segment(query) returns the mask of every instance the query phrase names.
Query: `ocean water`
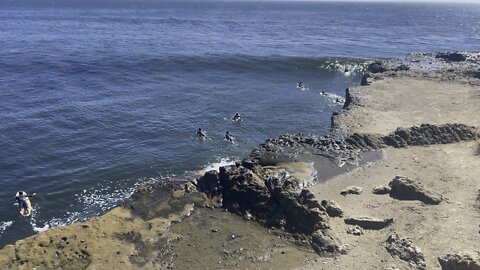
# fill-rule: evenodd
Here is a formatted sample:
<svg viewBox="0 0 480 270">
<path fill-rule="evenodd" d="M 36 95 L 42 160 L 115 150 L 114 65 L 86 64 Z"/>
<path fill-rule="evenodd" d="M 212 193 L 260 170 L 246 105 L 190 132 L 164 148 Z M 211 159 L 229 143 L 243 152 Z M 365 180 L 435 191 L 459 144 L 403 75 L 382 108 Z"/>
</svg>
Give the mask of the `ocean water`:
<svg viewBox="0 0 480 270">
<path fill-rule="evenodd" d="M 0 9 L 0 247 L 37 232 L 103 213 L 131 193 L 136 184 L 207 167 L 212 168 L 240 159 L 268 138 L 290 132 L 324 134 L 329 130 L 331 112 L 343 106 L 335 100 L 343 96 L 345 88 L 359 83 L 366 60 L 370 58 L 399 57 L 412 52 L 456 50 L 480 50 L 480 5 L 288 2 L 162 2 L 154 4 L 64 4 L 33 5 L 26 2 L 15 6 L 2 1 Z M 18 189 L 37 194 L 32 200 L 35 211 L 31 218 L 21 218 L 12 202 Z M 211 139 L 201 141 L 194 135 L 199 126 L 206 131 Z M 220 140 L 227 130 L 237 138 L 235 145 Z M 245 117 L 243 122 L 233 122 L 228 119 L 237 111 Z M 306 85 L 305 92 L 295 87 L 300 81 Z M 321 91 L 328 92 L 328 96 L 319 95 Z"/>
</svg>

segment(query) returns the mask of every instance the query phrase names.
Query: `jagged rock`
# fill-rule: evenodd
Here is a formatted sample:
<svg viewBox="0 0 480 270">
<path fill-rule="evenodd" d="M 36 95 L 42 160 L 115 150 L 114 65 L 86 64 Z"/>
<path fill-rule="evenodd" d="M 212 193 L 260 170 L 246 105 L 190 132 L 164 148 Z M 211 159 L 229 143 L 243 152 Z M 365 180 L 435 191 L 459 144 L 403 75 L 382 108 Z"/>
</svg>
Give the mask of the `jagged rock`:
<svg viewBox="0 0 480 270">
<path fill-rule="evenodd" d="M 318 230 L 312 234 L 312 246 L 315 251 L 316 252 L 320 254 L 329 253 L 335 253 L 342 252 L 337 239 L 332 235 L 330 231 L 326 230 Z"/>
<path fill-rule="evenodd" d="M 448 124 L 437 126 L 435 125 L 423 124 L 420 126 L 416 126 L 409 128 L 398 128 L 392 133 L 386 136 L 382 136 L 377 134 L 362 134 L 354 133 L 345 139 L 345 144 L 356 149 L 367 150 L 375 150 L 389 146 L 400 148 L 411 146 L 428 145 L 453 143 L 463 141 L 474 140 L 478 138 L 479 134 L 476 128 L 472 126 L 468 126 L 461 124 Z"/>
<path fill-rule="evenodd" d="M 461 62 L 466 60 L 466 56 L 461 53 L 451 52 L 440 52 L 434 57 L 443 59 L 447 61 L 454 62 Z"/>
<path fill-rule="evenodd" d="M 373 73 L 382 73 L 386 71 L 387 71 L 387 69 L 382 62 L 378 61 L 375 62 L 370 64 L 367 68 L 367 70 Z"/>
<path fill-rule="evenodd" d="M 347 109 L 348 110 L 350 105 L 352 102 L 352 97 L 350 91 L 350 90 L 351 89 L 347 88 L 345 90 L 345 100 L 344 104 L 343 109 Z"/>
<path fill-rule="evenodd" d="M 198 180 L 198 184 L 197 184 L 199 191 L 204 192 L 210 196 L 215 196 L 221 194 L 221 185 L 219 177 L 217 171 L 208 171 Z"/>
<path fill-rule="evenodd" d="M 362 187 L 356 186 L 350 186 L 344 189 L 340 192 L 341 195 L 346 196 L 347 194 L 351 194 L 360 195 L 362 193 L 363 189 Z"/>
<path fill-rule="evenodd" d="M 439 257 L 438 260 L 443 270 L 480 270 L 480 258 L 478 253 L 476 254 L 462 252 L 458 254 L 448 254 L 444 256 Z"/>
<path fill-rule="evenodd" d="M 269 174 L 259 166 L 253 171 L 242 166 L 228 166 L 220 168 L 219 178 L 222 188 L 223 207 L 233 212 L 260 222 L 268 227 L 275 227 L 305 238 L 317 252 L 336 252 L 340 250 L 339 241 L 335 239 L 328 225 L 328 216 L 325 209 L 316 199 L 313 193 L 306 189 L 301 189 L 301 181 L 285 174 Z"/>
<path fill-rule="evenodd" d="M 368 78 L 370 77 L 368 73 L 367 73 L 363 75 L 361 81 L 361 86 L 365 86 L 369 85 Z"/>
<path fill-rule="evenodd" d="M 471 77 L 478 79 L 480 79 L 480 69 L 478 70 L 470 70 L 465 72 L 465 75 Z"/>
<path fill-rule="evenodd" d="M 440 144 L 444 144 L 458 142 L 468 140 L 475 140 L 478 136 L 478 132 L 476 128 L 472 126 L 468 126 L 461 124 L 448 124 L 437 126 L 435 125 L 423 124 L 418 127 L 415 126 L 408 129 L 403 128 L 399 128 L 389 135 L 383 138 L 384 145 L 391 146 L 398 148 L 410 146 Z"/>
<path fill-rule="evenodd" d="M 345 139 L 345 143 L 355 148 L 355 149 L 368 150 L 377 150 L 386 146 L 383 141 L 383 139 L 380 135 L 374 134 L 362 134 L 354 133 Z"/>
<path fill-rule="evenodd" d="M 125 207 L 131 209 L 134 214 L 145 219 L 151 219 L 155 217 L 167 217 L 174 213 L 185 213 L 187 214 L 194 208 L 188 207 L 193 204 L 201 206 L 205 206 L 210 205 L 210 201 L 204 193 L 194 192 L 191 189 L 195 187 L 190 181 L 180 178 L 172 178 L 167 181 L 162 181 L 151 183 L 145 183 L 138 186 L 130 198 L 121 204 Z"/>
<path fill-rule="evenodd" d="M 367 217 L 349 217 L 344 220 L 345 223 L 349 225 L 357 225 L 365 229 L 376 230 L 382 229 L 386 227 L 387 227 L 393 223 L 393 218 L 387 218 L 383 219 Z"/>
<path fill-rule="evenodd" d="M 418 200 L 423 202 L 427 204 L 431 204 L 436 205 L 442 202 L 442 196 L 437 192 L 425 189 L 420 183 L 416 182 L 411 179 L 404 177 L 400 176 L 396 176 L 389 184 L 391 188 L 390 196 L 397 199 L 402 200 Z"/>
<path fill-rule="evenodd" d="M 391 191 L 391 187 L 389 186 L 378 186 L 376 187 L 372 190 L 373 195 L 374 194 L 380 195 L 389 194 Z"/>
<path fill-rule="evenodd" d="M 407 262 L 414 268 L 420 270 L 427 270 L 425 261 L 424 256 L 420 249 L 414 246 L 411 240 L 404 238 L 400 238 L 396 232 L 390 235 L 386 241 L 386 248 L 389 253 L 394 257 L 396 257 Z"/>
<path fill-rule="evenodd" d="M 350 227 L 346 229 L 347 234 L 351 234 L 357 236 L 363 235 L 363 231 L 360 226 L 356 225 L 351 227 Z"/>
<path fill-rule="evenodd" d="M 402 64 L 398 66 L 397 66 L 395 70 L 396 71 L 407 71 L 411 68 L 407 66 L 408 65 Z"/>
<path fill-rule="evenodd" d="M 264 180 L 247 168 L 232 166 L 228 166 L 226 167 L 221 167 L 220 170 L 219 176 L 222 187 L 223 207 L 231 211 L 243 215 L 244 211 L 254 209 L 260 219 L 265 219 L 267 214 L 270 210 L 267 205 L 270 200 L 271 195 L 269 190 L 266 185 Z"/>
<path fill-rule="evenodd" d="M 327 214 L 331 217 L 343 217 L 343 211 L 340 207 L 335 201 L 331 200 L 323 200 L 321 203 L 321 204 L 326 210 Z"/>
</svg>

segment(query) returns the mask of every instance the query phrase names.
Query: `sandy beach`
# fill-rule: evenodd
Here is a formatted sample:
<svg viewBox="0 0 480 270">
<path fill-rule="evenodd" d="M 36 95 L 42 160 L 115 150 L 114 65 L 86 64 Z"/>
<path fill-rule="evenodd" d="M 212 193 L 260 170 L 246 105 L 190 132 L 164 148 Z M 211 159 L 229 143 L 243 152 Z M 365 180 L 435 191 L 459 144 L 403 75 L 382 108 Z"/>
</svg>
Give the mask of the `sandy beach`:
<svg viewBox="0 0 480 270">
<path fill-rule="evenodd" d="M 0 252 L 0 269 L 361 269 L 480 269 L 480 162 L 479 143 L 473 135 L 465 139 L 453 131 L 454 143 L 445 143 L 439 139 L 438 144 L 432 143 L 402 147 L 381 146 L 374 150 L 382 157 L 355 167 L 345 167 L 345 172 L 308 186 L 306 191 L 284 194 L 284 198 L 296 200 L 293 209 L 306 216 L 298 217 L 299 223 L 313 215 L 321 224 L 303 228 L 292 218 L 274 193 L 265 177 L 278 178 L 280 169 L 245 162 L 232 169 L 243 170 L 239 177 L 227 170 L 215 175 L 217 183 L 202 190 L 201 185 L 212 181 L 190 176 L 180 179 L 171 185 L 147 185 L 140 187 L 132 199 L 102 216 L 92 218 L 85 222 L 55 228 L 4 247 Z M 344 131 L 346 136 L 354 134 L 375 134 L 376 138 L 383 138 L 401 128 L 407 129 L 425 124 L 442 127 L 447 124 L 461 124 L 467 126 L 469 131 L 480 129 L 480 78 L 463 74 L 463 66 L 453 68 L 458 72 L 448 80 L 440 76 L 452 68 L 448 62 L 445 68 L 428 71 L 416 69 L 371 74 L 366 85 L 350 90 L 355 102 L 336 119 L 336 126 Z M 283 164 L 283 170 L 303 181 L 311 175 L 304 163 L 295 170 L 296 161 L 308 162 L 320 176 L 326 158 L 316 155 L 306 147 L 310 154 Z M 414 186 L 413 195 L 389 183 L 398 176 Z M 234 184 L 229 190 L 222 177 L 247 182 L 244 193 Z M 248 181 L 258 182 L 272 193 L 269 198 Z M 334 201 L 341 213 L 332 214 L 328 201 Z M 478 67 L 478 61 L 469 61 L 468 71 Z M 428 136 L 432 141 L 443 136 L 434 132 Z M 342 196 L 341 191 L 352 186 L 360 188 L 347 190 Z M 372 192 L 378 186 L 385 186 L 383 190 Z M 369 219 L 365 222 L 358 222 L 360 217 Z M 460 255 L 452 259 L 446 254 Z M 280 214 L 270 215 L 270 210 Z"/>
</svg>

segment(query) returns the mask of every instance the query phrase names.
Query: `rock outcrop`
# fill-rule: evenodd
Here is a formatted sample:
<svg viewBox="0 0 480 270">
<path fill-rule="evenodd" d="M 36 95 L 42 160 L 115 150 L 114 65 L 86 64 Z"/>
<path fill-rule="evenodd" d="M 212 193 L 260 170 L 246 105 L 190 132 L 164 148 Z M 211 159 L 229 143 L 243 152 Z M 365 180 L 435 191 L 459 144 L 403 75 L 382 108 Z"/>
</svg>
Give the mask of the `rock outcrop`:
<svg viewBox="0 0 480 270">
<path fill-rule="evenodd" d="M 459 62 L 466 61 L 467 58 L 466 57 L 464 54 L 456 52 L 441 52 L 436 54 L 435 58 L 440 58 L 450 62 Z"/>
<path fill-rule="evenodd" d="M 271 175 L 258 165 L 253 170 L 238 164 L 220 168 L 219 174 L 211 173 L 200 179 L 199 184 L 200 191 L 204 192 L 210 197 L 221 194 L 222 207 L 234 213 L 244 216 L 248 214 L 250 218 L 267 226 L 282 229 L 309 243 L 317 253 L 335 253 L 341 251 L 340 244 L 329 228 L 327 211 L 316 199 L 314 195 L 309 190 L 301 188 L 302 184 L 300 180 L 285 174 L 279 174 Z"/>
<path fill-rule="evenodd" d="M 401 238 L 398 234 L 394 232 L 394 233 L 390 235 L 386 241 L 386 248 L 389 253 L 394 257 L 398 258 L 405 261 L 409 263 L 409 265 L 418 270 L 425 270 L 427 269 L 424 256 L 420 249 L 414 246 L 411 240 L 405 238 Z"/>
<path fill-rule="evenodd" d="M 347 88 L 345 90 L 345 101 L 343 106 L 343 110 L 344 109 L 348 110 L 352 102 L 352 96 L 350 92 L 350 90 L 351 89 Z"/>
<path fill-rule="evenodd" d="M 399 128 L 389 135 L 383 138 L 383 141 L 386 146 L 391 146 L 397 148 L 412 146 L 455 143 L 462 141 L 474 140 L 478 138 L 478 132 L 476 128 L 472 126 L 468 126 L 461 124 L 447 124 L 439 126 L 427 124 L 423 124 L 419 126 L 415 126 L 407 129 L 403 128 Z"/>
<path fill-rule="evenodd" d="M 393 223 L 393 218 L 387 218 L 383 219 L 368 217 L 349 217 L 344 220 L 345 223 L 351 225 L 357 225 L 365 229 L 373 230 L 377 230 L 382 229 L 387 227 Z"/>
<path fill-rule="evenodd" d="M 423 203 L 436 205 L 443 201 L 442 196 L 438 193 L 434 191 L 426 189 L 423 185 L 411 179 L 404 177 L 400 176 L 396 176 L 389 184 L 391 188 L 390 196 L 397 199 L 402 200 L 418 200 L 423 202 Z"/>
<path fill-rule="evenodd" d="M 323 200 L 321 203 L 321 204 L 325 209 L 327 213 L 330 217 L 343 217 L 343 211 L 341 208 L 335 201 L 331 200 Z"/>
<path fill-rule="evenodd" d="M 367 67 L 367 70 L 372 73 L 382 73 L 387 71 L 387 69 L 384 64 L 384 63 L 380 61 L 376 61 L 372 63 Z"/>
<path fill-rule="evenodd" d="M 360 226 L 356 225 L 351 227 L 350 227 L 346 229 L 347 234 L 351 234 L 357 236 L 363 235 L 363 231 Z"/>
<path fill-rule="evenodd" d="M 369 76 L 370 77 L 368 73 L 367 73 L 363 75 L 361 81 L 360 85 L 362 86 L 366 86 L 370 84 L 368 81 Z"/>
<path fill-rule="evenodd" d="M 456 254 L 448 254 L 444 256 L 439 257 L 438 260 L 443 270 L 480 270 L 480 258 L 479 254 L 460 252 L 462 253 Z"/>
<path fill-rule="evenodd" d="M 344 189 L 339 193 L 344 196 L 345 196 L 349 194 L 359 195 L 363 192 L 363 188 L 358 186 L 350 186 Z"/>
<path fill-rule="evenodd" d="M 378 186 L 376 187 L 372 190 L 373 195 L 374 194 L 381 195 L 389 194 L 391 191 L 391 187 L 389 186 Z"/>
<path fill-rule="evenodd" d="M 389 146 L 397 148 L 401 148 L 411 146 L 415 146 L 441 144 L 455 143 L 456 142 L 474 140 L 478 138 L 479 134 L 476 127 L 463 125 L 464 124 L 452 124 L 438 125 L 422 124 L 422 125 L 409 128 L 398 128 L 392 133 L 386 136 L 382 136 L 375 134 L 362 134 L 354 133 L 345 139 L 345 143 L 351 148 L 370 150 L 375 150 Z"/>
</svg>

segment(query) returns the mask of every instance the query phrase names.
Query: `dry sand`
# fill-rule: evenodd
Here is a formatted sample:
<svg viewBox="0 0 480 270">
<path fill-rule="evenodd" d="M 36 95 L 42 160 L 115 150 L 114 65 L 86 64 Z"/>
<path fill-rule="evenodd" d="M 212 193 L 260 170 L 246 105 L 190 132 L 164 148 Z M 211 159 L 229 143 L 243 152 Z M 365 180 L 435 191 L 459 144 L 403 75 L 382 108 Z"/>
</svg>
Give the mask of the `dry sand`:
<svg viewBox="0 0 480 270">
<path fill-rule="evenodd" d="M 402 237 L 407 237 L 423 252 L 428 269 L 440 269 L 437 257 L 460 251 L 480 251 L 480 213 L 478 197 L 480 186 L 480 156 L 476 153 L 479 142 L 463 142 L 454 144 L 404 148 L 400 149 L 387 148 L 383 150 L 384 158 L 310 187 L 318 200 L 334 200 L 342 207 L 346 215 L 394 218 L 394 223 L 383 230 L 363 230 L 364 235 L 356 236 L 345 233 L 348 227 L 342 218 L 331 218 L 330 225 L 348 252 L 337 257 L 322 257 L 288 242 L 282 235 L 219 209 L 214 210 L 202 209 L 189 216 L 192 205 L 185 203 L 183 214 L 149 218 L 135 216 L 130 209 L 119 207 L 100 217 L 96 217 L 86 222 L 50 230 L 17 242 L 0 250 L 0 269 L 99 269 L 163 269 L 171 267 L 178 269 L 413 269 L 407 263 L 390 255 L 385 248 L 385 242 L 389 234 L 395 231 Z M 413 79 L 409 76 L 395 78 L 385 77 L 375 81 L 370 85 L 359 88 L 357 92 L 366 96 L 365 107 L 356 107 L 340 121 L 353 132 L 387 134 L 399 127 L 408 127 L 425 123 L 431 124 L 462 123 L 480 128 L 480 88 L 453 82 L 439 82 L 429 79 Z M 374 187 L 387 184 L 397 175 L 409 177 L 442 194 L 447 200 L 437 205 L 427 205 L 418 201 L 395 200 L 388 195 L 375 195 L 371 192 Z M 363 186 L 363 194 L 340 196 L 340 190 L 352 185 Z"/>
</svg>

